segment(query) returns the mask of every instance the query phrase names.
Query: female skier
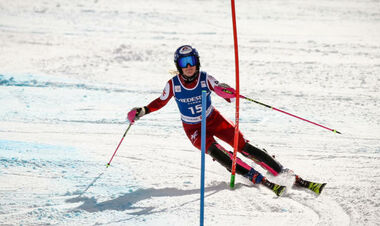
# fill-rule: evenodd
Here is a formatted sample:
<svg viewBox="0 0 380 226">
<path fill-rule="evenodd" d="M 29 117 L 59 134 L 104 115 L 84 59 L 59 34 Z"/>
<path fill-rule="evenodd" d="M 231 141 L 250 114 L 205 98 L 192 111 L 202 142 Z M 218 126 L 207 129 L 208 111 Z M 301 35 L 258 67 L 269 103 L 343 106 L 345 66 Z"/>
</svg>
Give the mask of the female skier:
<svg viewBox="0 0 380 226">
<path fill-rule="evenodd" d="M 133 108 L 128 114 L 128 120 L 132 123 L 149 113 L 156 111 L 160 109 L 167 104 L 170 99 L 174 97 L 179 109 L 184 130 L 187 136 L 193 145 L 200 150 L 201 148 L 201 113 L 202 111 L 201 98 L 202 89 L 207 92 L 206 108 L 206 153 L 230 171 L 232 166 L 232 159 L 233 153 L 226 150 L 221 145 L 217 143 L 214 137 L 218 138 L 233 146 L 235 129 L 233 124 L 222 116 L 218 110 L 211 103 L 211 91 L 213 91 L 218 95 L 230 102 L 230 98 L 234 98 L 235 94 L 228 94 L 222 90 L 226 88 L 231 89 L 227 84 L 218 82 L 214 77 L 200 70 L 200 63 L 198 51 L 189 45 L 180 46 L 175 52 L 174 57 L 174 62 L 179 73 L 168 81 L 160 97 L 154 100 L 146 106 Z M 252 160 L 276 176 L 284 170 L 283 166 L 265 151 L 250 144 L 239 130 L 238 150 L 242 155 Z M 262 184 L 274 191 L 278 197 L 285 191 L 285 186 L 278 185 L 271 182 L 260 173 L 237 157 L 236 172 L 247 178 L 255 184 Z M 302 180 L 300 177 L 296 176 L 296 184 L 304 187 L 309 185 L 310 182 Z M 318 194 L 323 188 L 324 185 L 318 187 Z"/>
</svg>

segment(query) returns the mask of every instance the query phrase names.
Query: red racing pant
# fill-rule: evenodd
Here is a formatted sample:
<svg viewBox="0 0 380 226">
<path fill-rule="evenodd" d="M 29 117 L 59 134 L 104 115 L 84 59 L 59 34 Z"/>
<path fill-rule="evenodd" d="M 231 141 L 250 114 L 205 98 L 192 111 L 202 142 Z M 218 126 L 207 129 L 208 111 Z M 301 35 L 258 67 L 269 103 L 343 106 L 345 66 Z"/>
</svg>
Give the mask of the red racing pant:
<svg viewBox="0 0 380 226">
<path fill-rule="evenodd" d="M 214 109 L 210 116 L 206 119 L 206 153 L 212 143 L 216 142 L 215 137 L 219 138 L 233 147 L 234 143 L 234 137 L 235 129 L 233 123 L 222 116 L 218 110 Z M 183 122 L 183 127 L 187 136 L 195 147 L 201 150 L 201 123 L 195 124 L 188 124 Z M 244 139 L 243 135 L 239 130 L 238 151 L 240 152 L 244 146 L 248 141 Z"/>
</svg>

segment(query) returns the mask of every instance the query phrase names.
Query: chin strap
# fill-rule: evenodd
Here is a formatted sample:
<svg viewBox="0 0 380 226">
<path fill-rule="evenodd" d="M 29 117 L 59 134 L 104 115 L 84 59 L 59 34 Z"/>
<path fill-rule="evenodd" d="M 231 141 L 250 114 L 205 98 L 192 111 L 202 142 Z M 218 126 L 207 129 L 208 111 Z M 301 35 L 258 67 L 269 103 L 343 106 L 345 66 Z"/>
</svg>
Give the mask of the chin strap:
<svg viewBox="0 0 380 226">
<path fill-rule="evenodd" d="M 190 77 L 188 77 L 182 74 L 180 74 L 183 79 L 186 83 L 190 83 L 194 81 L 197 77 L 196 74 L 199 72 L 195 72 L 197 73 L 194 73 L 194 75 Z"/>
<path fill-rule="evenodd" d="M 190 83 L 197 79 L 198 76 L 200 72 L 198 71 L 200 70 L 196 70 L 196 72 L 190 77 L 188 77 L 182 74 L 184 73 L 180 72 L 181 79 L 182 78 L 185 82 L 186 83 Z"/>
</svg>

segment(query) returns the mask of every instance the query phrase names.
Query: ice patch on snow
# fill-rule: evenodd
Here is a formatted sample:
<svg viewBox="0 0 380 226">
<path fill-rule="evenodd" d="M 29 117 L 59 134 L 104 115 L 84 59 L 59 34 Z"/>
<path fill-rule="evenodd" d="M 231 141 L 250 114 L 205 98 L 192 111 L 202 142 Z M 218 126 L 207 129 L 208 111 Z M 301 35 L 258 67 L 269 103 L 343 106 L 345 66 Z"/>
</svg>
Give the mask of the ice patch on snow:
<svg viewBox="0 0 380 226">
<path fill-rule="evenodd" d="M 47 76 L 23 75 L 12 76 L 0 75 L 0 86 L 9 86 L 26 87 L 57 88 L 66 88 L 73 89 L 71 88 L 80 89 L 100 91 L 130 93 L 134 91 L 123 88 L 113 88 L 109 85 L 102 87 L 98 85 L 94 85 L 82 83 L 80 81 L 76 81 L 65 79 L 60 79 L 54 78 Z"/>
<path fill-rule="evenodd" d="M 56 153 L 61 153 L 65 154 L 63 158 L 73 158 L 73 155 L 69 155 L 76 151 L 76 148 L 67 146 L 63 146 L 47 144 L 30 142 L 19 141 L 5 140 L 0 140 L 0 152 L 3 161 L 5 157 L 7 157 L 13 160 L 16 160 L 21 157 L 24 159 L 29 159 L 33 160 L 37 158 L 52 159 L 62 158 L 62 156 Z M 26 161 L 22 159 L 21 163 L 25 163 Z"/>
</svg>

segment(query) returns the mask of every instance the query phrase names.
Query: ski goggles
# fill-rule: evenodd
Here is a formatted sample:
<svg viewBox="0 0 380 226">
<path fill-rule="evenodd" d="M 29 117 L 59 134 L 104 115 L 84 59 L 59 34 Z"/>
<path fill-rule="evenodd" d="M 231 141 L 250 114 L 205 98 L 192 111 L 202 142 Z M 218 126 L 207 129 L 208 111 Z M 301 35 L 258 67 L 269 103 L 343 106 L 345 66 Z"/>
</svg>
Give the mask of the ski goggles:
<svg viewBox="0 0 380 226">
<path fill-rule="evenodd" d="M 185 56 L 187 57 L 183 57 L 178 59 L 178 63 L 179 67 L 184 68 L 186 68 L 189 63 L 191 67 L 192 66 L 196 66 L 197 62 L 197 60 L 195 56 Z"/>
</svg>

